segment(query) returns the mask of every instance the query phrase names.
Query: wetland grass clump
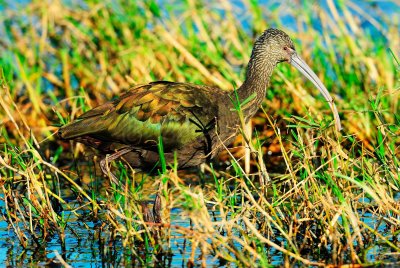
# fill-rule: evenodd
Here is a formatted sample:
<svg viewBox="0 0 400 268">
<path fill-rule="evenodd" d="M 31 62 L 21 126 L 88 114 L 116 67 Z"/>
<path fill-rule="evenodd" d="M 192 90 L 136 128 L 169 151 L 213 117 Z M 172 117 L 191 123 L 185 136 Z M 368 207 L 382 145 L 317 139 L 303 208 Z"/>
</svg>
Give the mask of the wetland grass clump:
<svg viewBox="0 0 400 268">
<path fill-rule="evenodd" d="M 10 231 L 8 255 L 2 262 L 13 265 L 54 261 L 73 264 L 81 261 L 69 257 L 73 252 L 68 243 L 78 241 L 93 251 L 97 263 L 117 265 L 189 265 L 234 264 L 238 266 L 374 264 L 399 264 L 400 260 L 400 116 L 399 22 L 379 14 L 378 8 L 369 7 L 370 16 L 352 2 L 339 5 L 327 0 L 325 9 L 317 5 L 288 3 L 267 10 L 251 1 L 245 1 L 238 7 L 226 2 L 217 3 L 181 2 L 161 7 L 155 2 L 138 1 L 95 3 L 91 1 L 65 4 L 59 1 L 48 3 L 34 2 L 4 9 L 0 22 L 0 66 L 0 191 L 1 214 Z M 245 149 L 240 138 L 203 172 L 199 170 L 178 171 L 175 166 L 166 166 L 150 174 L 137 172 L 123 162 L 113 162 L 111 169 L 120 181 L 119 186 L 101 175 L 96 154 L 79 144 L 58 141 L 54 135 L 57 128 L 91 108 L 120 94 L 131 85 L 159 80 L 177 81 L 216 85 L 224 89 L 237 88 L 244 76 L 240 71 L 247 62 L 254 35 L 271 26 L 284 28 L 299 45 L 299 53 L 309 62 L 330 91 L 336 94 L 335 101 L 341 114 L 344 131 L 337 133 L 329 126 L 331 119 L 328 105 L 315 99 L 320 97 L 304 89 L 312 85 L 300 81 L 301 75 L 287 66 L 279 66 L 273 77 L 262 108 L 253 120 L 253 138 L 247 139 L 252 149 L 250 174 L 244 173 L 242 157 Z M 162 222 L 148 223 L 143 215 L 152 210 L 150 201 L 157 191 L 162 205 Z M 47 248 L 55 241 L 60 245 L 54 260 Z M 293 17 L 297 24 L 290 29 L 281 18 Z"/>
</svg>

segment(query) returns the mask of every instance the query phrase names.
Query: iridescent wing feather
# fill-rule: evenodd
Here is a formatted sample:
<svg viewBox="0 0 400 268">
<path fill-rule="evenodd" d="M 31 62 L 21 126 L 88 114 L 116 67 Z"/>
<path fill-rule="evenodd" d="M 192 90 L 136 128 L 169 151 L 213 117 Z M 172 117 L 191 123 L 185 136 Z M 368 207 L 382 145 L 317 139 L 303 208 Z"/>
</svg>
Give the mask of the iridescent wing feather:
<svg viewBox="0 0 400 268">
<path fill-rule="evenodd" d="M 214 120 L 218 113 L 216 104 L 211 101 L 210 88 L 186 83 L 177 83 L 160 81 L 144 85 L 138 85 L 115 101 L 108 102 L 83 114 L 75 121 L 61 128 L 58 134 L 65 139 L 71 139 L 85 136 L 103 141 L 117 142 L 145 149 L 156 148 L 158 137 L 162 136 L 165 149 L 169 151 L 181 148 L 198 138 L 204 131 L 200 128 L 207 125 Z"/>
</svg>

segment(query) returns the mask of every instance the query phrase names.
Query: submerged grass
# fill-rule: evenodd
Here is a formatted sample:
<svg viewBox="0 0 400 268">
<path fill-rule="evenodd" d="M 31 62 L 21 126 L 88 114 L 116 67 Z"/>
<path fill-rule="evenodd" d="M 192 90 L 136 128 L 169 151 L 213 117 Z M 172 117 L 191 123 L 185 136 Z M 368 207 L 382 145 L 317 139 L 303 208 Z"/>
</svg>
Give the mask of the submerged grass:
<svg viewBox="0 0 400 268">
<path fill-rule="evenodd" d="M 48 241 L 59 239 L 62 252 L 54 257 L 74 265 L 65 253 L 66 235 L 80 237 L 75 228 L 77 222 L 90 232 L 93 223 L 102 263 L 116 266 L 129 264 L 154 265 L 160 262 L 165 266 L 182 264 L 190 266 L 233 263 L 238 266 L 367 264 L 400 263 L 400 210 L 399 201 L 400 147 L 399 66 L 397 57 L 400 50 L 399 21 L 375 7 L 368 6 L 368 11 L 352 2 L 325 1 L 322 7 L 313 2 L 276 4 L 258 4 L 254 1 L 228 2 L 201 2 L 188 0 L 168 3 L 153 1 L 72 2 L 67 5 L 60 1 L 42 2 L 36 1 L 10 8 L 5 2 L 0 25 L 1 70 L 0 119 L 0 180 L 3 218 L 25 252 L 45 248 Z M 255 35 L 272 26 L 282 28 L 294 39 L 301 54 L 331 91 L 342 117 L 344 130 L 336 134 L 332 128 L 329 108 L 293 70 L 282 64 L 274 74 L 262 108 L 253 120 L 253 138 L 248 141 L 252 150 L 251 174 L 244 173 L 242 158 L 244 150 L 240 138 L 204 172 L 183 172 L 164 165 L 157 176 L 137 173 L 124 163 L 114 163 L 112 168 L 122 186 L 104 180 L 97 164 L 99 159 L 80 144 L 61 142 L 54 137 L 56 129 L 85 111 L 120 94 L 131 85 L 156 80 L 169 80 L 215 85 L 225 89 L 237 88 L 241 81 Z M 162 224 L 148 223 L 143 217 L 152 207 L 145 202 L 156 192 L 160 193 L 163 208 Z M 43 261 L 43 255 L 27 260 L 11 256 L 5 261 L 10 264 Z M 288 28 L 284 18 L 293 18 L 296 24 Z"/>
</svg>

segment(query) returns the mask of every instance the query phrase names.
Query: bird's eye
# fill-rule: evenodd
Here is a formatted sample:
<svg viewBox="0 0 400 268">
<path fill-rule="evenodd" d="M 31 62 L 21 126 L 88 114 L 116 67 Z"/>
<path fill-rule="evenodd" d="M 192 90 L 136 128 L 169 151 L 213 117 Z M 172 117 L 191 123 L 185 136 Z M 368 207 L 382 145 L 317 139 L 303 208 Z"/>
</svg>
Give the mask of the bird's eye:
<svg viewBox="0 0 400 268">
<path fill-rule="evenodd" d="M 284 48 L 283 46 L 283 50 L 287 51 L 288 49 L 289 48 L 285 46 Z"/>
</svg>

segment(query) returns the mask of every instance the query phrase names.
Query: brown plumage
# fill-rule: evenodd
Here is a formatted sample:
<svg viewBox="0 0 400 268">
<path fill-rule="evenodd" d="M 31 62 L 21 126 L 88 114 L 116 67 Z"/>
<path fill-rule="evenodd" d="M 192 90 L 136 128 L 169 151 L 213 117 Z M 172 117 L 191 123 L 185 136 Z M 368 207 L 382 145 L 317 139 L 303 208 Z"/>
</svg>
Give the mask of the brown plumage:
<svg viewBox="0 0 400 268">
<path fill-rule="evenodd" d="M 232 141 L 236 134 L 240 123 L 238 114 L 232 102 L 238 96 L 240 102 L 247 102 L 241 107 L 246 122 L 254 115 L 262 103 L 270 77 L 276 65 L 281 62 L 289 62 L 299 70 L 316 85 L 329 103 L 334 114 L 337 128 L 341 129 L 339 118 L 333 101 L 328 92 L 319 79 L 304 62 L 297 56 L 292 40 L 283 32 L 276 29 L 268 29 L 256 40 L 248 66 L 245 81 L 238 90 L 229 92 L 213 87 L 203 86 L 186 83 L 178 83 L 162 81 L 136 86 L 116 100 L 105 103 L 83 114 L 75 121 L 59 129 L 58 135 L 63 139 L 74 139 L 96 148 L 105 153 L 113 153 L 123 149 L 123 157 L 135 168 L 151 168 L 158 163 L 159 159 L 157 143 L 161 135 L 167 163 L 173 163 L 175 152 L 180 168 L 198 165 L 217 155 L 223 147 L 220 141 L 227 145 Z"/>
</svg>

